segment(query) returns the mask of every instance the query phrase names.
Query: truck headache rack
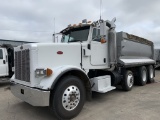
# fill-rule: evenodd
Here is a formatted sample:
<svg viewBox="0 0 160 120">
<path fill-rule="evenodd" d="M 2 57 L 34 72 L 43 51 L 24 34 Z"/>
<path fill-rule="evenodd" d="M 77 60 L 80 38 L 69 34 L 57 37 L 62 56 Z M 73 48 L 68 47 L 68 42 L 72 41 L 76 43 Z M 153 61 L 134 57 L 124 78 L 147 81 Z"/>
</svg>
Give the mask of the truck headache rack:
<svg viewBox="0 0 160 120">
<path fill-rule="evenodd" d="M 19 51 L 15 51 L 15 77 L 16 79 L 28 82 L 30 82 L 30 62 L 29 49 L 25 50 Z"/>
<path fill-rule="evenodd" d="M 143 38 L 130 34 L 126 33 L 126 35 L 129 40 L 133 40 L 133 41 L 145 44 L 152 46 L 153 46 L 153 42 Z"/>
</svg>

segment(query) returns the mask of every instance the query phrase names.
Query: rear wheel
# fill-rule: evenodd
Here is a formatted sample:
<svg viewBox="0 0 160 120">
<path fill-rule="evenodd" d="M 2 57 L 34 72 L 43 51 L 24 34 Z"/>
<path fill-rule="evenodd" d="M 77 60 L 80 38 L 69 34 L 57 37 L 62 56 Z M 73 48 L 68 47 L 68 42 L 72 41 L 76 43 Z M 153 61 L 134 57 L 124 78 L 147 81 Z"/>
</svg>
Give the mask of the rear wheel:
<svg viewBox="0 0 160 120">
<path fill-rule="evenodd" d="M 150 65 L 147 67 L 148 73 L 148 82 L 150 83 L 154 82 L 154 69 L 152 65 Z"/>
<path fill-rule="evenodd" d="M 122 82 L 122 89 L 126 91 L 130 91 L 132 88 L 134 84 L 134 77 L 132 71 L 127 70 L 124 75 L 124 78 Z"/>
<path fill-rule="evenodd" d="M 74 76 L 66 76 L 68 77 L 64 77 L 58 85 L 56 89 L 53 93 L 51 100 L 51 106 L 50 106 L 55 114 L 59 119 L 67 120 L 71 119 L 79 114 L 83 107 L 85 100 L 85 89 L 83 84 L 81 80 L 78 78 Z"/>
<path fill-rule="evenodd" d="M 139 67 L 138 70 L 138 74 L 137 81 L 138 85 L 143 86 L 147 83 L 147 70 L 145 66 L 141 66 L 143 67 Z"/>
</svg>

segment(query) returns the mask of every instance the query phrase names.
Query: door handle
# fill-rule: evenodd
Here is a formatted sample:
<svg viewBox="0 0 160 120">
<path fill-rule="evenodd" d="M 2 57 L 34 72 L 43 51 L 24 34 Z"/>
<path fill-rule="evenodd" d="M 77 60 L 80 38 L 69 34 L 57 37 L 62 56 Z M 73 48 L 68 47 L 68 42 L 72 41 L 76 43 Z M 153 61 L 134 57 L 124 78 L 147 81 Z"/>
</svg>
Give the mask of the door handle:
<svg viewBox="0 0 160 120">
<path fill-rule="evenodd" d="M 7 61 L 3 60 L 3 64 L 6 64 L 6 62 Z"/>
</svg>

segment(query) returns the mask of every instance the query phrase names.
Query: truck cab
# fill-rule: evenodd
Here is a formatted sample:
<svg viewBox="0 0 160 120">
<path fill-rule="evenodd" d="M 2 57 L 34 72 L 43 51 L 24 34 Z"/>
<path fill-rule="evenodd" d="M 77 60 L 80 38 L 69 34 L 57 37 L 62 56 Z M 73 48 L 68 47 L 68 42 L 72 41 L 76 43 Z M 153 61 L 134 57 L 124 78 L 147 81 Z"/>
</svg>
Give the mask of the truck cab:
<svg viewBox="0 0 160 120">
<path fill-rule="evenodd" d="M 64 43 L 77 43 L 81 44 L 82 48 L 82 68 L 87 69 L 105 69 L 110 68 L 111 64 L 109 63 L 112 63 L 116 61 L 115 58 L 115 50 L 116 52 L 114 45 L 115 47 L 116 41 L 115 26 L 114 21 L 115 23 L 115 19 L 114 18 L 111 22 L 107 21 L 99 21 L 91 23 L 90 21 L 86 22 L 88 21 L 83 20 L 83 22 L 79 24 L 75 24 L 72 26 L 69 25 L 67 28 L 61 31 L 62 35 L 63 35 L 62 38 L 61 42 Z M 111 61 L 110 62 L 111 58 L 109 60 L 109 53 L 110 51 L 108 49 L 109 45 L 109 42 L 113 42 L 112 43 L 109 48 L 113 47 L 114 47 L 114 48 L 112 52 L 112 59 L 115 59 Z M 113 40 L 109 40 L 109 29 L 114 35 L 114 36 Z M 104 24 L 109 24 L 108 26 Z"/>
</svg>

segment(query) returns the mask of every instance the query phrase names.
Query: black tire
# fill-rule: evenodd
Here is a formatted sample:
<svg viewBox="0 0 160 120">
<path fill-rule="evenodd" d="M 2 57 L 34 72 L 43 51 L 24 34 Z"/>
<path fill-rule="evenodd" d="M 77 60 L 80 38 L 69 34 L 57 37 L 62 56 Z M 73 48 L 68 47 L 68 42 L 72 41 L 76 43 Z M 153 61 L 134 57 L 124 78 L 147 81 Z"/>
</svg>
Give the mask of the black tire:
<svg viewBox="0 0 160 120">
<path fill-rule="evenodd" d="M 51 106 L 50 104 L 51 109 L 57 117 L 58 119 L 67 120 L 71 119 L 78 115 L 82 109 L 84 105 L 86 97 L 85 87 L 80 79 L 74 76 L 67 76 L 63 78 L 62 78 L 61 82 L 58 84 L 54 92 L 52 93 L 51 97 Z M 75 106 L 73 108 L 71 105 L 71 104 Z M 63 104 L 62 102 L 63 99 Z M 79 99 L 81 100 L 78 100 Z"/>
<path fill-rule="evenodd" d="M 150 65 L 147 67 L 148 75 L 148 83 L 153 83 L 154 81 L 154 69 L 152 65 Z"/>
<path fill-rule="evenodd" d="M 134 84 L 134 77 L 132 71 L 126 70 L 124 74 L 124 79 L 122 81 L 122 89 L 126 91 L 130 91 L 132 88 Z"/>
<path fill-rule="evenodd" d="M 138 68 L 137 84 L 141 86 L 142 86 L 146 85 L 148 77 L 147 74 L 147 70 L 145 66 L 142 66 Z"/>
</svg>

